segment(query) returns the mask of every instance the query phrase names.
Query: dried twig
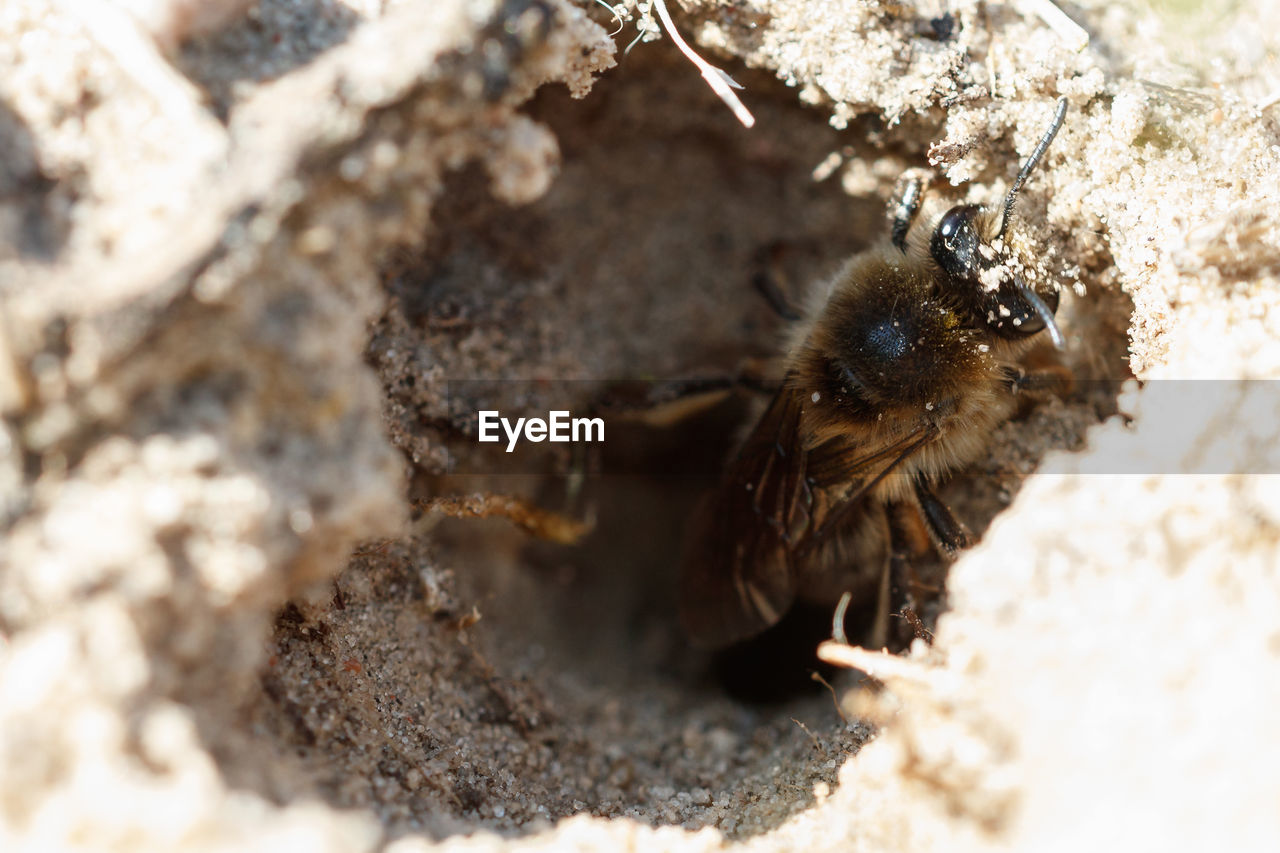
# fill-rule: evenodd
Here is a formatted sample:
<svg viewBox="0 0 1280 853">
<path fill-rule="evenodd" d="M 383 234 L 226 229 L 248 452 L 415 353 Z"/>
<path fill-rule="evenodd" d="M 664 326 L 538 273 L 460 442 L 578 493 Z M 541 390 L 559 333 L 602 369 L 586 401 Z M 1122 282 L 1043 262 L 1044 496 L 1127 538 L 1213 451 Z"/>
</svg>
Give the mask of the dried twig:
<svg viewBox="0 0 1280 853">
<path fill-rule="evenodd" d="M 817 750 L 825 755 L 826 751 L 820 739 L 802 722 L 793 716 L 791 719 L 811 740 L 814 746 Z"/>
<path fill-rule="evenodd" d="M 732 90 L 742 88 L 725 71 L 706 62 L 691 49 L 678 32 L 663 0 L 652 0 L 652 4 L 662 22 L 664 29 L 680 51 L 697 67 L 712 90 L 731 110 L 739 121 L 748 129 L 754 125 L 755 119 Z"/>
<path fill-rule="evenodd" d="M 619 26 L 614 32 L 608 34 L 610 38 L 615 36 L 625 27 L 625 22 L 621 12 L 625 10 L 625 6 L 614 7 L 610 5 L 602 0 L 594 0 L 594 2 L 609 11 Z"/>
<path fill-rule="evenodd" d="M 845 615 L 853 594 L 847 591 L 842 594 L 833 615 L 832 628 L 832 637 L 835 642 L 848 645 L 847 637 L 844 628 Z"/>
<path fill-rule="evenodd" d="M 1069 49 L 1078 52 L 1088 46 L 1090 39 L 1088 32 L 1078 25 L 1050 0 L 1018 0 L 1017 4 L 1024 14 L 1034 14 L 1060 37 Z"/>
<path fill-rule="evenodd" d="M 817 655 L 821 660 L 839 666 L 859 670 L 880 681 L 895 681 L 922 684 L 928 682 L 930 670 L 915 661 L 882 651 L 873 651 L 860 647 L 834 641 L 826 641 L 818 646 Z"/>
<path fill-rule="evenodd" d="M 830 692 L 835 709 L 838 715 L 843 722 L 847 724 L 849 721 L 840 704 L 839 698 L 833 685 L 818 672 L 811 672 L 811 679 L 824 686 Z"/>
</svg>

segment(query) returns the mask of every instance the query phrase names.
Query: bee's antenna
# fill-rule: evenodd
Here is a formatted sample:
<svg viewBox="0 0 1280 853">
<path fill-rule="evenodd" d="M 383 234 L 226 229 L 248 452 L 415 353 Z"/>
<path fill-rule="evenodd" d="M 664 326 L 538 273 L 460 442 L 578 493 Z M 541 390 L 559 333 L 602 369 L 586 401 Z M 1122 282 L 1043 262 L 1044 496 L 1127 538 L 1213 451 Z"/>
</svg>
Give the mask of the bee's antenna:
<svg viewBox="0 0 1280 853">
<path fill-rule="evenodd" d="M 1038 163 L 1063 124 L 1068 105 L 1068 99 L 1064 96 L 1058 99 L 1056 112 L 1053 121 L 1021 169 L 1005 200 L 1002 222 L 996 240 L 1003 236 L 1010 221 L 1017 194 L 1026 179 Z M 1060 332 L 1055 338 L 1055 343 L 1060 337 Z"/>
<path fill-rule="evenodd" d="M 1056 349 L 1064 352 L 1066 348 L 1064 337 L 1054 318 L 1054 313 L 1037 293 L 1019 277 L 1015 275 L 1013 280 L 1020 294 L 1030 305 L 1037 315 L 1043 322 Z"/>
</svg>

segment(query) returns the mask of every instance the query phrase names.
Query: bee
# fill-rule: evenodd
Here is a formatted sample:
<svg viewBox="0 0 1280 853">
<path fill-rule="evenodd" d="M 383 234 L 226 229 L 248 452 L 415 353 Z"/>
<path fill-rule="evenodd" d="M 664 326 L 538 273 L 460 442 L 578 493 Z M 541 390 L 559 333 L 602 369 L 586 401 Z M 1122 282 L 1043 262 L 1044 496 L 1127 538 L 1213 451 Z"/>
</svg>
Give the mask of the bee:
<svg viewBox="0 0 1280 853">
<path fill-rule="evenodd" d="M 832 604 L 845 591 L 878 591 L 876 642 L 884 642 L 893 569 L 921 542 L 921 525 L 937 550 L 948 557 L 970 545 L 970 535 L 935 492 L 936 484 L 983 453 L 991 432 L 1014 413 L 1021 392 L 1061 385 L 1061 371 L 1028 372 L 1019 362 L 1045 335 L 1059 351 L 1066 345 L 1054 318 L 1060 297 L 1054 285 L 1036 282 L 1006 239 L 1019 192 L 1062 126 L 1068 104 L 1061 98 L 1051 124 L 1019 172 L 1001 206 L 923 204 L 923 182 L 909 180 L 891 212 L 892 227 L 885 245 L 853 256 L 803 312 L 786 346 L 782 385 L 738 449 L 720 483 L 696 511 L 681 570 L 681 622 L 695 644 L 721 648 L 757 634 L 777 623 L 798 600 Z"/>
</svg>

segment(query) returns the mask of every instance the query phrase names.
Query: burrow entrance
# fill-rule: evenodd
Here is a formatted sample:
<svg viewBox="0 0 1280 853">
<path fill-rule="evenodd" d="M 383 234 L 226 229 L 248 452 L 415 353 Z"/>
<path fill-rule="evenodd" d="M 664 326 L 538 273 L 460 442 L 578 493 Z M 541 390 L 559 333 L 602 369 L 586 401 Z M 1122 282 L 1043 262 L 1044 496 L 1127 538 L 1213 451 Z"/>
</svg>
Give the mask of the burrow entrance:
<svg viewBox="0 0 1280 853">
<path fill-rule="evenodd" d="M 440 836 L 482 828 L 521 833 L 581 812 L 689 827 L 716 826 L 732 837 L 762 833 L 805 807 L 874 730 L 862 722 L 840 718 L 831 694 L 818 689 L 767 706 L 737 701 L 708 676 L 709 659 L 687 650 L 674 619 L 675 564 L 685 517 L 702 483 L 678 478 L 605 477 L 584 486 L 567 477 L 502 476 L 445 479 L 438 451 L 454 424 L 445 390 L 450 379 L 579 380 L 586 395 L 597 380 L 724 374 L 748 357 L 773 354 L 783 326 L 749 284 L 765 258 L 787 282 L 807 282 L 885 234 L 885 203 L 900 170 L 920 164 L 937 127 L 882 128 L 868 121 L 837 133 L 821 111 L 799 107 L 793 91 L 763 75 L 740 71 L 759 124 L 744 132 L 685 64 L 663 49 L 639 49 L 583 102 L 546 89 L 527 109 L 560 140 L 563 168 L 549 194 L 531 206 L 512 210 L 489 198 L 486 176 L 476 168 L 456 173 L 434 209 L 432 234 L 387 263 L 388 311 L 372 330 L 367 357 L 384 379 L 390 433 L 414 468 L 413 499 L 444 490 L 520 492 L 553 509 L 589 506 L 597 523 L 586 543 L 570 548 L 532 541 L 502 521 L 420 522 L 412 539 L 363 545 L 326 600 L 289 606 L 279 621 L 262 699 L 248 712 L 288 758 L 274 772 L 302 775 L 317 794 L 338 806 L 371 808 L 394 830 Z M 957 512 L 979 532 L 1009 499 L 1041 453 L 1075 443 L 1101 412 L 1099 400 L 1083 397 L 1046 405 L 996 435 L 990 460 L 957 481 L 945 495 Z M 732 441 L 735 413 L 702 423 L 696 442 L 687 431 L 640 436 L 638 453 L 670 461 L 685 447 Z M 1108 345 L 1124 353 L 1124 306 L 1089 308 Z M 780 677 L 762 665 L 761 682 Z"/>
</svg>

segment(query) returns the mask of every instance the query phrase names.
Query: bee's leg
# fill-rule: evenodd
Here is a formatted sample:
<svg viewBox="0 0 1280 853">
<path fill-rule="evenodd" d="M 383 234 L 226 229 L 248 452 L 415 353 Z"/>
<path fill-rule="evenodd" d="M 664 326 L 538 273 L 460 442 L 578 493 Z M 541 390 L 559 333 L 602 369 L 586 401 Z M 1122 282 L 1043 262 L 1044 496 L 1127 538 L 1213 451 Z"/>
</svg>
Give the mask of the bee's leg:
<svg viewBox="0 0 1280 853">
<path fill-rule="evenodd" d="M 969 532 L 934 492 L 923 477 L 917 477 L 914 483 L 914 490 L 926 525 L 933 538 L 947 556 L 953 556 L 959 551 L 972 545 L 972 538 Z"/>
<path fill-rule="evenodd" d="M 888 572 L 890 589 L 889 594 L 889 607 L 902 615 L 911 632 L 898 638 L 907 642 L 920 634 L 924 627 L 916 614 L 917 608 L 915 589 L 934 590 L 919 581 L 913 569 L 913 562 L 931 551 L 933 545 L 920 512 L 912 503 L 900 502 L 886 506 L 889 538 Z"/>
<path fill-rule="evenodd" d="M 784 382 L 782 378 L 770 375 L 772 362 L 766 359 L 756 358 L 746 358 L 740 365 L 737 373 L 731 380 L 733 387 L 737 389 L 742 389 L 772 398 L 778 394 L 782 389 Z"/>
<path fill-rule="evenodd" d="M 1027 369 L 1020 367 L 1005 368 L 1005 375 L 1010 391 L 1015 395 L 1026 395 L 1036 397 L 1042 397 L 1054 395 L 1061 396 L 1070 392 L 1074 385 L 1074 377 L 1069 369 L 1060 364 L 1051 364 L 1046 366 Z"/>
<path fill-rule="evenodd" d="M 880 648 L 886 646 L 890 638 L 893 615 L 914 606 L 911 565 L 913 560 L 929 552 L 931 548 L 930 538 L 913 503 L 884 503 L 880 518 L 881 534 L 887 544 L 887 552 L 879 582 L 874 619 L 867 638 L 868 648 Z"/>
<path fill-rule="evenodd" d="M 889 547 L 879 582 L 874 620 L 867 637 L 867 646 L 873 650 L 887 647 L 889 637 L 890 617 L 894 595 L 894 578 L 898 570 L 894 567 L 898 556 L 893 544 L 894 530 L 893 511 L 888 505 L 884 505 L 884 510 L 881 515 L 882 530 Z"/>
<path fill-rule="evenodd" d="M 780 259 L 786 249 L 783 243 L 777 242 L 761 249 L 757 255 L 758 270 L 752 277 L 751 284 L 765 300 L 770 307 L 781 319 L 792 323 L 801 319 L 802 313 L 790 297 L 787 279 Z"/>
<path fill-rule="evenodd" d="M 618 382 L 593 403 L 592 413 L 655 428 L 667 428 L 699 415 L 722 403 L 738 389 L 769 396 L 776 395 L 782 386 L 781 381 L 766 377 L 763 366 L 749 361 L 742 366 L 737 375 L 681 380 Z"/>
<path fill-rule="evenodd" d="M 896 194 L 896 200 L 892 206 L 891 223 L 891 239 L 894 246 L 904 253 L 907 251 L 907 235 L 920 207 L 923 195 L 923 181 L 919 176 L 909 175 L 901 183 L 902 190 Z"/>
<path fill-rule="evenodd" d="M 461 518 L 479 518 L 500 517 L 505 518 L 534 537 L 562 544 L 577 544 L 590 530 L 593 523 L 582 521 L 539 507 L 523 497 L 485 492 L 466 496 L 440 496 L 414 502 L 414 509 L 426 513 L 437 513 L 444 517 Z"/>
<path fill-rule="evenodd" d="M 658 383 L 644 382 L 640 390 L 630 387 L 632 383 L 611 387 L 605 395 L 595 401 L 591 411 L 592 415 L 605 416 L 616 421 L 641 424 L 648 427 L 661 429 L 668 428 L 697 416 L 719 405 L 729 397 L 733 389 L 732 378 L 725 377 L 702 380 L 682 380 Z"/>
</svg>

